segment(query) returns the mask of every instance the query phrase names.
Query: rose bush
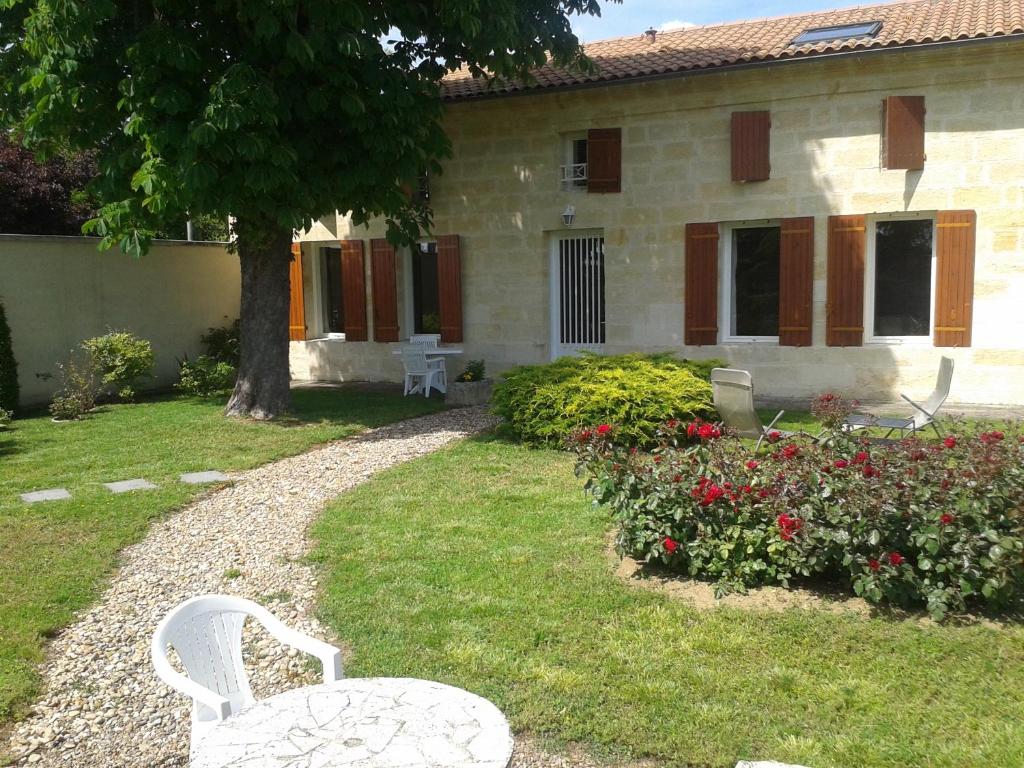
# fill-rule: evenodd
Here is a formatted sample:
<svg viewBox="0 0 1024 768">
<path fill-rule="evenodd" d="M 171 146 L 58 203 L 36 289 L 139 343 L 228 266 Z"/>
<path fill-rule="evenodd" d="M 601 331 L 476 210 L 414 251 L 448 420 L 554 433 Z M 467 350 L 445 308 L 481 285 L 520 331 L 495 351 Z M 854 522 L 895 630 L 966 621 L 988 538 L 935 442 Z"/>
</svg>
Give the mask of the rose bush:
<svg viewBox="0 0 1024 768">
<path fill-rule="evenodd" d="M 1024 588 L 1024 435 L 996 430 L 974 433 L 961 426 L 941 442 L 913 438 L 891 445 L 869 444 L 843 432 L 833 432 L 829 441 L 785 440 L 775 437 L 766 454 L 752 457 L 748 446 L 711 423 L 669 421 L 660 429 L 658 447 L 649 453 L 618 444 L 614 425 L 578 431 L 569 440 L 578 455 L 578 473 L 587 476 L 587 490 L 597 502 L 610 508 L 618 525 L 616 544 L 619 553 L 658 563 L 686 574 L 715 581 L 717 593 L 764 584 L 788 585 L 795 580 L 818 579 L 843 583 L 872 603 L 888 602 L 902 606 L 924 605 L 937 618 L 984 603 L 997 608 L 1021 603 Z"/>
</svg>

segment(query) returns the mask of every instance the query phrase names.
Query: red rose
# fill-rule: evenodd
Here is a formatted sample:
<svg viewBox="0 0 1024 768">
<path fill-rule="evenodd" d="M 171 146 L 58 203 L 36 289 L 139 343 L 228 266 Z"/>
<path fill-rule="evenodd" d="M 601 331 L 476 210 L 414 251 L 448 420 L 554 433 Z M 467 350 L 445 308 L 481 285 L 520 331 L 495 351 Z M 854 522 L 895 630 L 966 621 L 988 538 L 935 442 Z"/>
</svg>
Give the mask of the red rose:
<svg viewBox="0 0 1024 768">
<path fill-rule="evenodd" d="M 602 424 L 597 427 L 597 433 L 601 435 L 605 435 L 610 432 L 612 428 L 609 424 Z"/>
<path fill-rule="evenodd" d="M 781 432 L 773 430 L 774 431 L 769 432 L 768 437 L 768 442 L 772 443 L 776 442 L 782 438 Z"/>
<path fill-rule="evenodd" d="M 880 562 L 876 559 L 868 559 L 868 567 L 873 571 L 879 571 L 881 566 Z"/>
<path fill-rule="evenodd" d="M 673 482 L 677 483 L 681 482 L 682 478 L 682 476 L 678 474 L 674 476 L 673 481 Z"/>
<path fill-rule="evenodd" d="M 954 436 L 947 436 L 943 441 L 944 446 L 948 449 L 952 449 L 956 447 L 957 441 Z"/>
<path fill-rule="evenodd" d="M 704 440 L 714 439 L 720 437 L 720 430 L 712 424 L 702 424 L 697 431 L 699 437 Z"/>
<path fill-rule="evenodd" d="M 992 444 L 1004 439 L 1004 433 L 1000 431 L 995 430 L 990 432 L 982 433 L 980 436 L 981 441 L 986 444 Z"/>
<path fill-rule="evenodd" d="M 849 462 L 844 459 L 839 459 L 833 462 L 833 466 L 838 469 L 842 469 L 849 466 Z"/>
<path fill-rule="evenodd" d="M 588 429 L 579 433 L 578 438 L 581 442 L 590 440 L 592 436 L 592 431 Z"/>
<path fill-rule="evenodd" d="M 753 489 L 751 485 L 744 485 L 741 490 L 745 493 L 751 493 Z"/>
<path fill-rule="evenodd" d="M 675 553 L 679 546 L 677 542 L 670 537 L 666 537 L 663 543 L 665 548 L 669 555 L 671 555 Z"/>
<path fill-rule="evenodd" d="M 802 522 L 799 518 L 793 517 L 784 513 L 778 516 L 777 523 L 780 529 L 780 535 L 782 539 L 788 541 L 793 539 L 795 533 L 800 530 L 802 526 Z"/>
<path fill-rule="evenodd" d="M 696 434 L 699 426 L 695 423 L 690 423 L 687 427 L 687 433 L 688 437 L 692 438 Z"/>
<path fill-rule="evenodd" d="M 725 490 L 715 484 L 711 484 L 705 491 L 700 503 L 701 505 L 706 507 L 712 504 L 721 497 L 725 495 Z"/>
<path fill-rule="evenodd" d="M 949 525 L 955 521 L 955 516 L 949 513 L 945 513 L 940 516 L 940 523 L 943 525 Z"/>
<path fill-rule="evenodd" d="M 868 452 L 864 451 L 859 451 L 856 455 L 853 462 L 855 464 L 862 464 L 866 463 L 870 460 L 870 456 Z"/>
<path fill-rule="evenodd" d="M 753 470 L 757 468 L 760 464 L 755 460 L 748 460 L 745 465 L 748 469 Z"/>
<path fill-rule="evenodd" d="M 897 567 L 903 563 L 905 559 L 900 553 L 896 552 L 891 552 L 888 556 L 889 563 L 893 566 Z"/>
<path fill-rule="evenodd" d="M 653 458 L 653 462 L 656 463 L 661 463 L 662 459 L 664 458 L 660 455 L 655 455 Z"/>
<path fill-rule="evenodd" d="M 793 458 L 798 455 L 800 450 L 798 446 L 794 444 L 789 444 L 782 449 L 783 456 L 787 459 Z"/>
</svg>

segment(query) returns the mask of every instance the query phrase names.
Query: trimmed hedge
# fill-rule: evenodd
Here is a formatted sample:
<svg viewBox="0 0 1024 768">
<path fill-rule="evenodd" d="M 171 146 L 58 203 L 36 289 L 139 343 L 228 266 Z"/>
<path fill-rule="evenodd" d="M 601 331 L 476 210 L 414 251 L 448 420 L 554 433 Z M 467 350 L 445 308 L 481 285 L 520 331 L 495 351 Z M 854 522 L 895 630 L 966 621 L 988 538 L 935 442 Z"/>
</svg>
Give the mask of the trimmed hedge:
<svg viewBox="0 0 1024 768">
<path fill-rule="evenodd" d="M 11 334 L 2 302 L 0 302 L 0 410 L 14 412 L 18 410 L 20 394 L 16 361 L 13 352 Z"/>
<path fill-rule="evenodd" d="M 618 438 L 639 446 L 654 441 L 659 425 L 672 418 L 683 420 L 714 415 L 712 392 L 707 380 L 711 369 L 721 364 L 718 360 L 700 361 L 683 360 L 666 353 L 651 355 L 632 354 L 613 356 L 586 354 L 577 357 L 564 357 L 550 364 L 523 366 L 511 370 L 496 387 L 492 400 L 494 411 L 505 419 L 507 429 L 524 442 L 536 445 L 561 445 L 569 434 L 581 426 L 603 423 L 616 423 Z"/>
</svg>

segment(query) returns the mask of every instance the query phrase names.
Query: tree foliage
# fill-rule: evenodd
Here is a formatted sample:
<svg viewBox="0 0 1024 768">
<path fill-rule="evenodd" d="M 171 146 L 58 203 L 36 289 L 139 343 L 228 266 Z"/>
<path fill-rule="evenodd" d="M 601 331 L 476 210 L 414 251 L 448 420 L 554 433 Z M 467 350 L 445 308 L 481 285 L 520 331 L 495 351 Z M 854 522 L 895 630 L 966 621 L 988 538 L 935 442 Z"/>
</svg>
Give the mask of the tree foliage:
<svg viewBox="0 0 1024 768">
<path fill-rule="evenodd" d="M 71 154 L 67 153 L 56 154 L 46 159 L 38 159 L 32 152 L 6 137 L 0 137 L 0 233 L 16 234 L 67 235 L 81 234 L 81 227 L 95 212 L 85 189 L 97 174 L 96 165 L 90 153 Z"/>
</svg>

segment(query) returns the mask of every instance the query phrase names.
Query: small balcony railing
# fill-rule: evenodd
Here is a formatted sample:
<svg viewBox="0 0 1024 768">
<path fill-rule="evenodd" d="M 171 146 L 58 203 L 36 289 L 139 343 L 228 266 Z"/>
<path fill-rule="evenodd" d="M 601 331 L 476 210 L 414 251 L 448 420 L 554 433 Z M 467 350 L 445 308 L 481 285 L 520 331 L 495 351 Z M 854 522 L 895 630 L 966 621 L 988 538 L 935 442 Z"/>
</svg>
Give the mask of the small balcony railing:
<svg viewBox="0 0 1024 768">
<path fill-rule="evenodd" d="M 588 163 L 578 163 L 576 164 L 569 164 L 561 166 L 561 181 L 564 188 L 569 189 L 580 187 L 585 187 L 588 179 Z"/>
</svg>

